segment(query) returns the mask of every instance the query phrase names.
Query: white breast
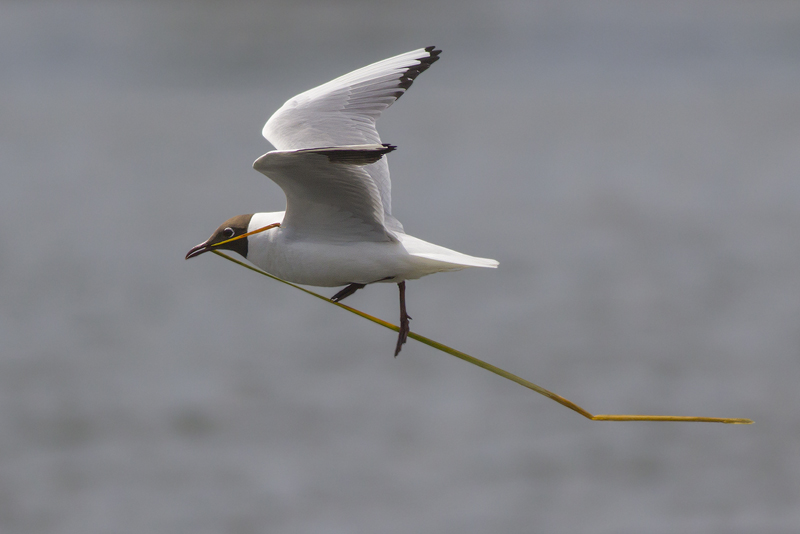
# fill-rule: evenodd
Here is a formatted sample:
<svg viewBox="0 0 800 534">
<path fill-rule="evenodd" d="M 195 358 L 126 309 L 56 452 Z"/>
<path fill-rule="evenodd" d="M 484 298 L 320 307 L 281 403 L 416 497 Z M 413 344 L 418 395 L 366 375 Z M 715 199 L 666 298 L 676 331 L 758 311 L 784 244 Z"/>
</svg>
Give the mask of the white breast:
<svg viewBox="0 0 800 534">
<path fill-rule="evenodd" d="M 497 261 L 465 255 L 404 234 L 400 234 L 400 242 L 331 242 L 295 238 L 279 227 L 248 237 L 248 261 L 269 273 L 292 282 L 307 285 L 333 287 L 354 283 L 395 282 L 417 278 L 437 272 L 458 270 L 468 267 L 497 267 Z M 283 212 L 257 213 L 252 217 L 248 232 L 282 220 Z"/>
</svg>

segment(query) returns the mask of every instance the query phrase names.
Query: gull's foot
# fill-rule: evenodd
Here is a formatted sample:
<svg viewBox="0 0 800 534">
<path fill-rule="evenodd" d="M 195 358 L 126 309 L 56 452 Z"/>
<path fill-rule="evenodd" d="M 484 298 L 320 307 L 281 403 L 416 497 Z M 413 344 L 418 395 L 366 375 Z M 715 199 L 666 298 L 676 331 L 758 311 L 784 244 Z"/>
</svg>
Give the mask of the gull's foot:
<svg viewBox="0 0 800 534">
<path fill-rule="evenodd" d="M 405 299 L 405 281 L 398 283 L 400 294 L 400 323 L 397 343 L 394 355 L 396 357 L 400 353 L 402 346 L 406 341 L 410 330 L 409 325 L 411 318 L 406 312 Z"/>
<path fill-rule="evenodd" d="M 400 328 L 396 347 L 394 355 L 396 357 L 400 353 L 402 346 L 406 341 L 410 330 L 409 325 L 409 320 L 411 320 L 411 317 L 407 315 L 403 316 L 405 317 L 401 317 L 400 324 Z"/>
<path fill-rule="evenodd" d="M 340 302 L 340 301 L 356 292 L 358 290 L 364 288 L 366 284 L 352 283 L 347 286 L 338 292 L 330 299 L 334 302 Z"/>
</svg>

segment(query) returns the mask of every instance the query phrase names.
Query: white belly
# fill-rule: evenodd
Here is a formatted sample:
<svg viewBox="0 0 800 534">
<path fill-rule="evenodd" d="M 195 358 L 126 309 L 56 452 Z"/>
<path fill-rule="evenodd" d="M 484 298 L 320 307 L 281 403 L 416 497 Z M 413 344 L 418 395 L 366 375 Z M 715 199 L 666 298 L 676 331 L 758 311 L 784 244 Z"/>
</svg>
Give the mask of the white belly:
<svg viewBox="0 0 800 534">
<path fill-rule="evenodd" d="M 366 284 L 381 281 L 399 281 L 417 278 L 441 270 L 424 265 L 430 262 L 410 255 L 401 244 L 392 242 L 328 243 L 286 240 L 282 238 L 280 228 L 251 236 L 248 248 L 248 260 L 260 268 L 283 279 L 296 283 L 318 286 L 332 287 L 355 283 Z"/>
<path fill-rule="evenodd" d="M 469 256 L 418 239 L 404 234 L 398 235 L 400 242 L 346 242 L 336 243 L 289 239 L 282 228 L 275 228 L 249 237 L 247 260 L 265 271 L 288 281 L 306 285 L 329 287 L 341 286 L 353 283 L 367 284 L 377 282 L 398 282 L 409 279 L 415 279 L 437 272 L 459 270 L 469 266 L 496 267 L 497 261 Z M 278 221 L 279 213 L 254 215 L 250 230 Z"/>
</svg>

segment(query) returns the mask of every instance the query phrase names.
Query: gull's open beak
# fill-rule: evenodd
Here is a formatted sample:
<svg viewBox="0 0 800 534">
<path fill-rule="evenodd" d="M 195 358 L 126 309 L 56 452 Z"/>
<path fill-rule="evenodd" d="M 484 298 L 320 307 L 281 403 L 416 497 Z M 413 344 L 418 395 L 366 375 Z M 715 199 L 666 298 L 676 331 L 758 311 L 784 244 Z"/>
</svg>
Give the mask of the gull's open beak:
<svg viewBox="0 0 800 534">
<path fill-rule="evenodd" d="M 185 259 L 189 259 L 195 257 L 211 250 L 211 246 L 206 241 L 194 247 L 186 254 Z"/>
</svg>

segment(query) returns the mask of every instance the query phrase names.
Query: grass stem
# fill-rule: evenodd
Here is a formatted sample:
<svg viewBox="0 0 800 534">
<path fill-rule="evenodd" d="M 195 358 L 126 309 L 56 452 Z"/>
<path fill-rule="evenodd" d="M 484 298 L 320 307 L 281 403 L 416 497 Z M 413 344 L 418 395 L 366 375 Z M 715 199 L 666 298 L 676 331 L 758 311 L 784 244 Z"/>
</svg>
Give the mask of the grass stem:
<svg viewBox="0 0 800 534">
<path fill-rule="evenodd" d="M 688 416 L 608 414 L 594 415 L 576 404 L 561 396 L 520 377 L 484 361 L 428 338 L 410 331 L 408 337 L 455 357 L 491 372 L 534 391 L 568 408 L 593 421 L 662 421 L 685 422 L 712 422 L 730 424 L 752 424 L 753 420 L 741 418 L 698 417 Z M 354 308 L 331 300 L 319 294 L 270 274 L 262 270 L 227 255 L 217 250 L 211 252 L 248 269 L 283 283 L 335 306 L 346 310 L 372 322 L 394 331 L 399 331 L 399 327 Z"/>
</svg>

